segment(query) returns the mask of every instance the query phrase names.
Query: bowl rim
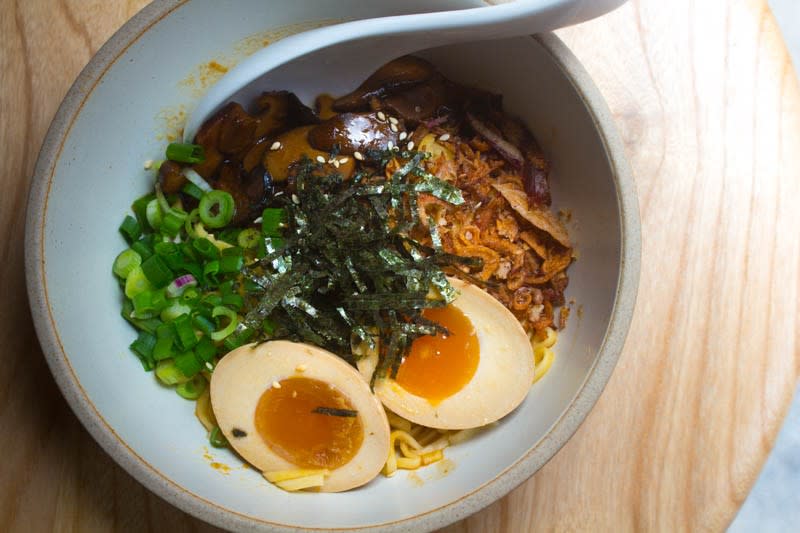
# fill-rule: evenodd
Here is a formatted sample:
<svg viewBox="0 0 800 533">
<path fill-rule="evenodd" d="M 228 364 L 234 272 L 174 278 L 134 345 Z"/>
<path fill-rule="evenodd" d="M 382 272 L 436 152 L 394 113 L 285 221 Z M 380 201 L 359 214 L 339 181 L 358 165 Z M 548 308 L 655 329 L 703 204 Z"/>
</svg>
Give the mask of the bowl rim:
<svg viewBox="0 0 800 533">
<path fill-rule="evenodd" d="M 104 44 L 83 69 L 61 103 L 43 142 L 33 174 L 26 215 L 25 274 L 30 305 L 38 338 L 50 369 L 67 402 L 89 433 L 116 462 L 138 481 L 169 503 L 202 520 L 226 529 L 270 531 L 321 531 L 317 528 L 304 528 L 267 521 L 229 509 L 192 493 L 145 461 L 118 435 L 89 398 L 71 364 L 62 344 L 49 303 L 45 275 L 45 217 L 53 176 L 65 142 L 84 104 L 110 67 L 153 26 L 189 0 L 156 0 L 132 17 Z M 580 62 L 555 34 L 547 33 L 532 36 L 551 57 L 581 98 L 601 137 L 614 180 L 621 225 L 620 269 L 615 299 L 605 337 L 587 377 L 567 408 L 544 436 L 523 455 L 494 478 L 456 500 L 432 510 L 395 521 L 333 531 L 399 531 L 439 528 L 466 517 L 502 497 L 531 476 L 557 453 L 586 418 L 609 380 L 623 347 L 633 314 L 639 278 L 641 245 L 640 222 L 635 184 L 625 154 L 625 149 L 605 100 Z"/>
</svg>

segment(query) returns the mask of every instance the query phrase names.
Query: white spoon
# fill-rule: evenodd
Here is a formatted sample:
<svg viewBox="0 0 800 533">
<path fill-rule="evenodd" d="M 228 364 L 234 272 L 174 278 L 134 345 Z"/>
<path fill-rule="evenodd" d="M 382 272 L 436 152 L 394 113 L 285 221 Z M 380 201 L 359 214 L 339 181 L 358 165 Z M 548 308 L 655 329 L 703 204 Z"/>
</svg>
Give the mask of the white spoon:
<svg viewBox="0 0 800 533">
<path fill-rule="evenodd" d="M 549 31 L 595 18 L 623 4 L 627 0 L 518 0 L 498 5 L 458 10 L 367 19 L 324 27 L 289 36 L 255 53 L 228 72 L 205 94 L 189 117 L 184 132 L 184 140 L 191 141 L 202 123 L 227 102 L 236 101 L 241 103 L 253 101 L 264 90 L 283 89 L 294 91 L 303 102 L 311 102 L 322 86 L 332 94 L 347 93 L 379 67 L 397 57 L 429 48 L 462 42 L 519 36 Z"/>
</svg>

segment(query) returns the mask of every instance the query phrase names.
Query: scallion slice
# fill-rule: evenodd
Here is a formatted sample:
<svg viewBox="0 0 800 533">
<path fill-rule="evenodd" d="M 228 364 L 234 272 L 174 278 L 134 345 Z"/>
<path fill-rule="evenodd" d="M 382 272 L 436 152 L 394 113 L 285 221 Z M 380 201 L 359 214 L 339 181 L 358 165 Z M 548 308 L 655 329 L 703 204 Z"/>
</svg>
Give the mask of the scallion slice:
<svg viewBox="0 0 800 533">
<path fill-rule="evenodd" d="M 142 233 L 140 225 L 134 217 L 127 215 L 120 226 L 119 230 L 130 244 L 138 240 Z"/>
<path fill-rule="evenodd" d="M 198 210 L 201 221 L 209 228 L 217 229 L 225 226 L 230 222 L 234 215 L 235 209 L 235 203 L 233 198 L 229 193 L 219 190 L 212 190 L 204 195 L 200 200 Z"/>
<path fill-rule="evenodd" d="M 142 262 L 142 258 L 140 254 L 130 248 L 120 253 L 115 260 L 113 266 L 113 273 L 122 279 L 126 279 L 128 276 L 135 268 L 140 266 Z"/>
<path fill-rule="evenodd" d="M 207 382 L 203 376 L 198 374 L 190 380 L 180 384 L 176 388 L 176 392 L 182 397 L 188 400 L 196 400 L 206 390 Z"/>
<path fill-rule="evenodd" d="M 157 288 L 161 288 L 164 287 L 170 283 L 175 276 L 160 255 L 154 255 L 142 263 L 141 267 L 145 276 L 151 284 Z"/>
<path fill-rule="evenodd" d="M 238 318 L 236 312 L 224 306 L 216 306 L 212 311 L 212 318 L 225 317 L 229 319 L 228 325 L 210 334 L 210 336 L 213 341 L 221 341 L 233 333 L 238 325 Z"/>
<path fill-rule="evenodd" d="M 261 234 L 257 229 L 253 228 L 249 228 L 240 232 L 237 238 L 237 242 L 239 246 L 243 248 L 248 249 L 256 248 L 261 241 Z"/>
<path fill-rule="evenodd" d="M 141 331 L 135 341 L 130 345 L 130 349 L 136 353 L 146 371 L 153 370 L 154 366 L 153 354 L 153 350 L 156 343 L 156 338 L 153 334 L 143 331 Z"/>
<path fill-rule="evenodd" d="M 137 294 L 154 289 L 145 274 L 141 266 L 135 266 L 127 275 L 125 285 L 125 295 L 129 298 L 134 298 Z"/>
<path fill-rule="evenodd" d="M 286 219 L 286 210 L 279 208 L 267 208 L 263 210 L 262 217 L 262 231 L 265 236 L 274 237 L 278 237 L 282 235 L 281 231 Z"/>
<path fill-rule="evenodd" d="M 174 360 L 162 360 L 156 365 L 155 372 L 156 376 L 163 384 L 172 386 L 187 381 L 188 379 L 178 367 Z"/>
<path fill-rule="evenodd" d="M 200 145 L 185 143 L 171 143 L 167 146 L 166 153 L 166 158 L 173 161 L 184 163 L 195 164 L 205 162 L 205 156 L 203 147 Z"/>
<path fill-rule="evenodd" d="M 193 378 L 202 368 L 202 364 L 193 351 L 189 351 L 176 355 L 173 360 L 176 366 L 186 378 Z"/>
<path fill-rule="evenodd" d="M 216 448 L 224 448 L 228 446 L 228 442 L 218 426 L 215 426 L 212 430 L 209 435 L 209 441 L 212 446 Z"/>
</svg>

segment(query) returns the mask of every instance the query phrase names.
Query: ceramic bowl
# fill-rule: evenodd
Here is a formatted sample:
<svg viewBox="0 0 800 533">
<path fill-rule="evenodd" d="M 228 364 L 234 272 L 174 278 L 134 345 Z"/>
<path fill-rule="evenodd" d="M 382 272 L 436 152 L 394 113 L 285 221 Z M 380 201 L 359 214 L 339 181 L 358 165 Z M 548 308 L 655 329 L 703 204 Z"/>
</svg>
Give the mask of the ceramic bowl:
<svg viewBox="0 0 800 533">
<path fill-rule="evenodd" d="M 229 451 L 209 448 L 205 432 L 193 415 L 194 404 L 159 386 L 128 349 L 136 333 L 120 316 L 120 292 L 110 270 L 114 257 L 126 245 L 116 229 L 132 200 L 150 189 L 152 176 L 142 168 L 144 160 L 160 158 L 169 135 L 200 94 L 215 67 L 210 60 L 226 66 L 267 39 L 301 28 L 298 23 L 338 19 L 351 12 L 363 17 L 475 5 L 475 0 L 454 0 L 393 2 L 242 0 L 232 4 L 198 0 L 189 2 L 157 1 L 143 10 L 110 39 L 86 67 L 66 97 L 48 133 L 37 164 L 28 209 L 26 263 L 30 299 L 37 332 L 52 371 L 68 402 L 91 434 L 118 463 L 148 488 L 183 510 L 218 526 L 241 530 L 337 529 L 397 531 L 432 529 L 464 517 L 496 500 L 533 474 L 569 439 L 597 400 L 614 367 L 632 316 L 639 266 L 639 222 L 634 187 L 608 108 L 580 64 L 555 35 L 546 35 L 448 47 L 423 53 L 450 78 L 504 94 L 506 108 L 526 120 L 552 161 L 555 204 L 572 212 L 571 230 L 580 256 L 571 268 L 567 297 L 580 308 L 558 340 L 555 363 L 546 378 L 534 386 L 523 405 L 491 430 L 447 450 L 447 464 L 379 479 L 355 491 L 337 494 L 289 494 L 270 485 Z M 326 90 L 326 80 L 320 80 L 317 89 Z"/>
</svg>

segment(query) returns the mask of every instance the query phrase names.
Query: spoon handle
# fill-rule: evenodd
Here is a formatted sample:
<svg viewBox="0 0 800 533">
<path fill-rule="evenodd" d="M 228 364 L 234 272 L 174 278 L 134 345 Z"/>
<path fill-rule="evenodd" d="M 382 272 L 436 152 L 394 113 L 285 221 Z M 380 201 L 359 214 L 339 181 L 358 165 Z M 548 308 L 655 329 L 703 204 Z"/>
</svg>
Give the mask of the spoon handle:
<svg viewBox="0 0 800 533">
<path fill-rule="evenodd" d="M 582 22 L 601 15 L 623 4 L 627 0 L 517 0 L 495 5 L 457 10 L 385 17 L 353 21 L 320 28 L 289 36 L 255 53 L 243 61 L 212 86 L 188 118 L 183 139 L 190 141 L 205 119 L 230 100 L 251 101 L 265 89 L 293 89 L 301 100 L 310 101 L 314 93 L 304 94 L 304 87 L 313 88 L 320 76 L 326 76 L 328 90 L 333 93 L 349 91 L 353 87 L 337 86 L 343 77 L 335 74 L 347 71 L 347 80 L 362 80 L 380 66 L 397 57 L 424 49 L 462 42 L 512 37 L 539 33 Z"/>
</svg>

